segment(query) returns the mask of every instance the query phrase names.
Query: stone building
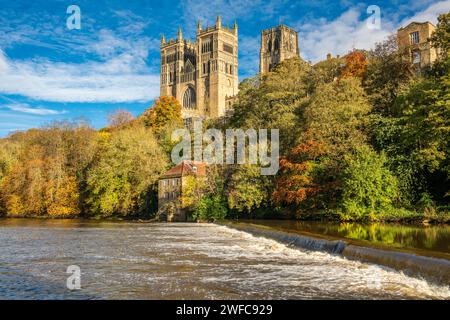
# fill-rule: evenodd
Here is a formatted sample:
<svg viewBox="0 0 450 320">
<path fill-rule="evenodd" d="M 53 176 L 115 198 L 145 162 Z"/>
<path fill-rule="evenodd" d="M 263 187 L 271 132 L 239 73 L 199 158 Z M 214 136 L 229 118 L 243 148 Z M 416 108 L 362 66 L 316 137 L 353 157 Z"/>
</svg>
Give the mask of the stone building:
<svg viewBox="0 0 450 320">
<path fill-rule="evenodd" d="M 231 105 L 233 97 L 238 93 L 238 28 L 235 22 L 232 28 L 221 25 L 221 18 L 217 16 L 216 25 L 203 29 L 199 21 L 197 27 L 196 38 L 194 42 L 184 39 L 180 27 L 177 39 L 166 41 L 162 35 L 160 48 L 161 56 L 161 69 L 160 96 L 169 95 L 176 97 L 182 106 L 182 116 L 185 122 L 189 122 L 194 118 L 213 118 L 223 116 Z"/>
<path fill-rule="evenodd" d="M 407 57 L 415 67 L 418 72 L 425 67 L 429 66 L 437 59 L 438 53 L 436 49 L 431 46 L 429 39 L 436 27 L 432 23 L 428 22 L 418 23 L 420 22 L 413 22 L 404 27 L 399 29 L 397 33 L 397 38 L 399 50 Z"/>
<path fill-rule="evenodd" d="M 300 56 L 297 31 L 284 25 L 279 25 L 279 26 L 264 30 L 261 33 L 260 63 L 260 73 L 271 72 L 275 65 L 287 59 Z"/>
<path fill-rule="evenodd" d="M 176 166 L 167 171 L 159 180 L 158 187 L 158 208 L 160 213 L 164 213 L 168 222 L 182 222 L 187 221 L 187 209 L 182 207 L 180 199 L 183 193 L 183 189 L 186 185 L 187 176 L 204 177 L 206 174 L 206 164 L 201 162 L 197 162 L 185 160 Z"/>
</svg>

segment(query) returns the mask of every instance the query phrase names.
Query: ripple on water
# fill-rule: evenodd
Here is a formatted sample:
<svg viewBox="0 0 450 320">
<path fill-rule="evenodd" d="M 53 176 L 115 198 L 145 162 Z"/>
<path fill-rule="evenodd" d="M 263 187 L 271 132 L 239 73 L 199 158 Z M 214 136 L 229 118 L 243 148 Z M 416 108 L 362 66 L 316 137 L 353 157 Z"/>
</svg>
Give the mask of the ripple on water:
<svg viewBox="0 0 450 320">
<path fill-rule="evenodd" d="M 448 287 L 433 285 L 424 280 L 410 277 L 391 269 L 350 260 L 325 253 L 294 249 L 269 239 L 256 237 L 244 232 L 209 224 L 170 224 L 104 223 L 98 225 L 88 222 L 77 224 L 51 222 L 27 221 L 26 226 L 9 221 L 6 226 L 0 222 L 0 277 L 0 298 L 13 299 L 68 299 L 107 299 L 111 298 L 126 299 L 230 299 L 237 298 L 270 299 L 303 299 L 326 298 L 371 299 L 385 298 L 392 299 L 450 299 L 450 291 Z M 66 289 L 66 267 L 73 264 L 80 266 L 82 273 L 82 290 L 73 293 Z"/>
</svg>

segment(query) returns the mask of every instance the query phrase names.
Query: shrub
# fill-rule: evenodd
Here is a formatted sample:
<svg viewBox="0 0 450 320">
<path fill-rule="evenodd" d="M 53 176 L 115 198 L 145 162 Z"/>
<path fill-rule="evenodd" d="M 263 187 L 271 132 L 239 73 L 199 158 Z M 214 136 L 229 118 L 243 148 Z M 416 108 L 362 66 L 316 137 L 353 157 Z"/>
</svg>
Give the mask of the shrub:
<svg viewBox="0 0 450 320">
<path fill-rule="evenodd" d="M 215 195 L 213 196 L 203 196 L 197 205 L 192 215 L 195 220 L 202 221 L 215 221 L 223 219 L 226 217 L 228 211 L 226 205 L 226 201 L 219 195 Z"/>
<path fill-rule="evenodd" d="M 397 179 L 394 177 L 386 166 L 386 158 L 384 154 L 378 154 L 369 147 L 365 146 L 358 149 L 355 155 L 346 157 L 346 166 L 343 172 L 342 183 L 342 205 L 343 212 L 347 218 L 353 217 L 358 219 L 367 218 L 373 218 L 378 213 L 392 208 L 394 200 L 398 197 L 398 188 Z"/>
</svg>

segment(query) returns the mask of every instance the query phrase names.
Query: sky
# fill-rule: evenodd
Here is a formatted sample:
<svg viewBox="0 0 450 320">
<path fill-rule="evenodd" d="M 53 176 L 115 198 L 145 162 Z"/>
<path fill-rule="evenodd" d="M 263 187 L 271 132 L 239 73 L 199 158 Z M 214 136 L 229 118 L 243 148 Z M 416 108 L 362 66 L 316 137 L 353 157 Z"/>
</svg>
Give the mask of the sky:
<svg viewBox="0 0 450 320">
<path fill-rule="evenodd" d="M 153 100 L 159 96 L 159 50 L 161 33 L 168 39 L 175 38 L 180 25 L 183 30 L 183 37 L 194 39 L 198 19 L 205 25 L 213 25 L 217 15 L 222 15 L 222 24 L 232 25 L 237 20 L 239 32 L 239 81 L 258 72 L 259 61 L 260 31 L 282 23 L 299 31 L 300 57 L 313 63 L 325 59 L 327 53 L 344 54 L 353 48 L 368 49 L 411 21 L 430 21 L 435 23 L 438 14 L 450 11 L 450 0 L 404 0 L 363 2 L 350 0 L 333 1 L 329 0 L 305 1 L 275 0 L 158 0 L 85 0 L 0 0 L 0 138 L 15 131 L 42 126 L 54 121 L 84 119 L 97 129 L 106 125 L 108 114 L 119 109 L 126 109 L 136 116 L 152 105 Z M 80 29 L 67 28 L 67 22 L 73 11 L 66 12 L 71 4 L 80 8 Z M 368 13 L 367 9 L 371 4 L 380 7 L 381 18 L 379 28 L 369 28 L 367 22 L 374 21 L 372 12 Z"/>
</svg>

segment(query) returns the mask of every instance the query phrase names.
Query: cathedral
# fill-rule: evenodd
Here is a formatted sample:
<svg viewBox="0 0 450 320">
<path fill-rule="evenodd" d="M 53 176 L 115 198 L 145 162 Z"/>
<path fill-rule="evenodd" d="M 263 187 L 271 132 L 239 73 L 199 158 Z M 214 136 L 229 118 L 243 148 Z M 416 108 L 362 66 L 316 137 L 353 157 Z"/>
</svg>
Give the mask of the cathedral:
<svg viewBox="0 0 450 320">
<path fill-rule="evenodd" d="M 231 27 L 223 26 L 219 15 L 214 26 L 209 26 L 203 29 L 200 22 L 198 22 L 195 42 L 184 39 L 180 27 L 177 39 L 167 40 L 162 35 L 160 48 L 161 56 L 160 96 L 168 95 L 173 96 L 182 104 L 182 117 L 188 125 L 194 118 L 215 118 L 223 116 L 231 109 L 234 99 L 238 92 L 238 28 L 236 23 Z M 283 25 L 277 27 L 261 31 L 260 70 L 261 73 L 269 72 L 278 63 L 286 59 L 299 55 L 298 40 L 298 35 L 296 31 Z"/>
<path fill-rule="evenodd" d="M 177 39 L 165 41 L 164 35 L 161 39 L 161 76 L 160 95 L 170 95 L 176 97 L 182 106 L 182 119 L 203 118 L 215 118 L 225 115 L 226 111 L 231 108 L 232 102 L 238 91 L 238 28 L 235 22 L 232 28 L 221 25 L 221 17 L 217 17 L 216 25 L 202 29 L 200 22 L 198 23 L 195 42 L 184 39 L 180 28 Z"/>
</svg>

